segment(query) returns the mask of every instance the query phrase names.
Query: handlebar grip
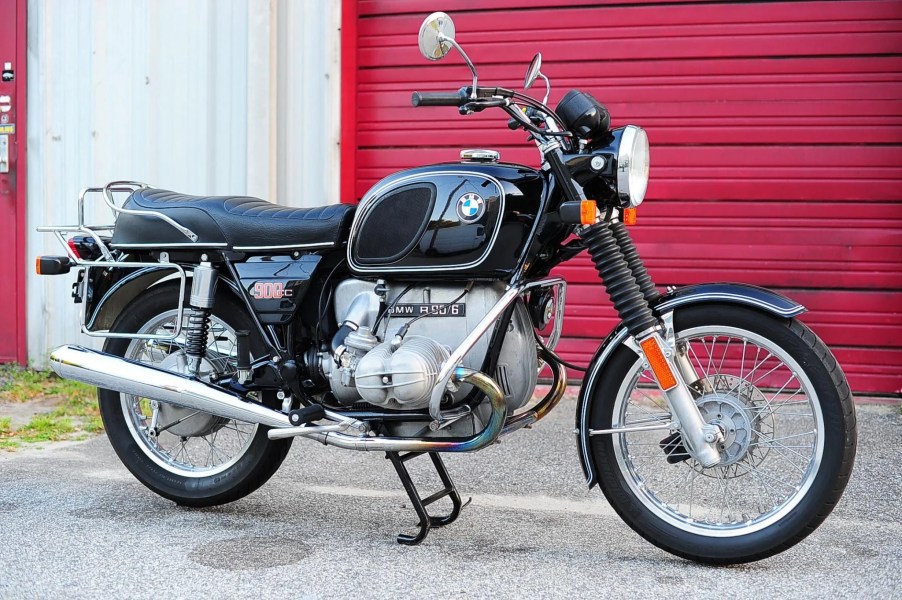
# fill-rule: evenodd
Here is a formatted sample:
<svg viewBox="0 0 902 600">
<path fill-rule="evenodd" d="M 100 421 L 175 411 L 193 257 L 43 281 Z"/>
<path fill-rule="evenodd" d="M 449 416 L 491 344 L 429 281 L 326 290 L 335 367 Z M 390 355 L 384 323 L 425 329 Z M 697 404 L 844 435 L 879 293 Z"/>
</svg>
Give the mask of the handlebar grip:
<svg viewBox="0 0 902 600">
<path fill-rule="evenodd" d="M 452 93 L 442 92 L 413 92 L 411 101 L 414 107 L 425 106 L 451 106 L 458 107 L 464 104 L 468 101 L 467 95 L 464 89 Z"/>
</svg>

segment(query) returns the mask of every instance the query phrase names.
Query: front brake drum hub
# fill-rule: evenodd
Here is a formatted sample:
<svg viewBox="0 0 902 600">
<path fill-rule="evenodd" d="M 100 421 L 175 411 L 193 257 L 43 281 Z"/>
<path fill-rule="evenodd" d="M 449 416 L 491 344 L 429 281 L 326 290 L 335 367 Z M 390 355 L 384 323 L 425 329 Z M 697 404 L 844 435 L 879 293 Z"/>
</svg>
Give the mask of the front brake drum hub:
<svg viewBox="0 0 902 600">
<path fill-rule="evenodd" d="M 721 463 L 717 466 L 726 466 L 734 464 L 745 459 L 749 469 L 753 469 L 763 461 L 768 452 L 768 448 L 760 443 L 773 436 L 773 418 L 767 399 L 758 388 L 734 376 L 718 375 L 716 380 L 713 391 L 700 396 L 696 401 L 704 423 L 717 425 L 721 429 L 724 440 L 717 445 L 721 455 Z M 730 470 L 731 475 L 738 476 L 747 473 L 737 468 Z"/>
</svg>

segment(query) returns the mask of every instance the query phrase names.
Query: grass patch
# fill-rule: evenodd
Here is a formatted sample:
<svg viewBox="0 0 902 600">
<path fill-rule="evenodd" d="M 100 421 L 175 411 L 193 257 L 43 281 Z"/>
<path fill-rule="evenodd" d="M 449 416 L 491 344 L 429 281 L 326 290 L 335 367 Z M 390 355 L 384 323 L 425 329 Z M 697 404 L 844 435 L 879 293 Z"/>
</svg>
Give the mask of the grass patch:
<svg viewBox="0 0 902 600">
<path fill-rule="evenodd" d="M 66 416 L 59 416 L 52 414 L 48 414 L 35 416 L 29 423 L 17 431 L 19 439 L 25 442 L 35 442 L 54 441 L 66 439 L 66 435 L 71 433 L 76 430 L 71 418 Z"/>
<path fill-rule="evenodd" d="M 0 417 L 0 450 L 14 450 L 18 448 L 19 444 L 16 440 L 12 439 L 13 430 L 10 417 Z"/>
<path fill-rule="evenodd" d="M 104 431 L 97 404 L 95 388 L 78 382 L 62 379 L 52 372 L 23 368 L 11 365 L 2 365 L 0 369 L 0 416 L 3 412 L 3 404 L 23 404 L 35 401 L 42 402 L 44 412 L 48 405 L 53 407 L 51 411 L 35 415 L 24 425 L 16 427 L 9 416 L 0 417 L 0 450 L 15 450 L 27 444 L 51 441 L 79 439 Z"/>
<path fill-rule="evenodd" d="M 95 388 L 79 382 L 60 378 L 54 372 L 23 368 L 13 365 L 0 365 L 0 399 L 9 402 L 26 402 L 41 397 L 59 396 L 74 401 L 84 401 L 94 399 Z"/>
</svg>

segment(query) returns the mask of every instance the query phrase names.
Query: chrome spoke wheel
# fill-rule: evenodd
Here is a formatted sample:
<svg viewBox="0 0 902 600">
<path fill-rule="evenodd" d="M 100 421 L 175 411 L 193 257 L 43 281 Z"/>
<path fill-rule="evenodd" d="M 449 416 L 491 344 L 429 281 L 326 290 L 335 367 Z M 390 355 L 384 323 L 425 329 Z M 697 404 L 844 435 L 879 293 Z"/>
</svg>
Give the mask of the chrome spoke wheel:
<svg viewBox="0 0 902 600">
<path fill-rule="evenodd" d="M 224 471 L 236 463 L 247 451 L 255 437 L 258 425 L 225 418 L 136 396 L 121 394 L 121 404 L 127 426 L 141 449 L 151 460 L 171 473 L 186 477 L 207 477 Z M 213 315 L 207 341 L 207 356 L 201 365 L 200 376 L 234 371 L 237 357 L 235 331 L 227 324 Z M 132 340 L 124 355 L 130 359 L 180 373 L 187 372 L 183 338 L 177 338 L 172 342 Z M 171 310 L 162 313 L 149 321 L 141 328 L 140 333 L 167 334 L 174 330 L 178 311 Z"/>
<path fill-rule="evenodd" d="M 724 537 L 743 535 L 766 528 L 784 518 L 802 501 L 817 475 L 824 451 L 824 418 L 814 387 L 801 366 L 786 350 L 760 334 L 737 327 L 710 325 L 679 331 L 678 348 L 685 355 L 697 377 L 690 384 L 704 422 L 718 425 L 724 438 L 720 444 L 721 464 L 705 469 L 681 447 L 669 456 L 662 446 L 679 438 L 664 431 L 645 431 L 614 435 L 613 441 L 617 463 L 626 484 L 638 500 L 660 519 L 686 532 L 707 536 Z M 666 400 L 655 384 L 652 373 L 638 358 L 621 384 L 613 408 L 612 427 L 621 427 L 671 419 Z"/>
</svg>

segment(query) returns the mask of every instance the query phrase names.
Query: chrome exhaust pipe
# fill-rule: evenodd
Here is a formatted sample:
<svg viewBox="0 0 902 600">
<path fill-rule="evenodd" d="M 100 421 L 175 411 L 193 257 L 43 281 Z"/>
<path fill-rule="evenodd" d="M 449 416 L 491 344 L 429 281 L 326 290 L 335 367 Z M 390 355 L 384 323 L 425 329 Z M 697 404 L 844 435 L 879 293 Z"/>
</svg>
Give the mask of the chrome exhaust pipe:
<svg viewBox="0 0 902 600">
<path fill-rule="evenodd" d="M 61 377 L 78 381 L 95 386 L 205 412 L 226 418 L 280 428 L 291 426 L 287 415 L 252 401 L 246 400 L 238 394 L 214 387 L 196 379 L 105 353 L 73 345 L 63 345 L 51 352 L 49 360 L 51 368 Z"/>
<path fill-rule="evenodd" d="M 49 361 L 52 369 L 61 377 L 124 393 L 156 400 L 241 421 L 260 424 L 275 428 L 268 433 L 270 440 L 298 436 L 316 440 L 324 444 L 352 450 L 388 452 L 462 452 L 478 450 L 493 443 L 500 435 L 507 416 L 507 410 L 503 392 L 494 380 L 480 372 L 461 367 L 455 370 L 454 379 L 475 386 L 488 396 L 492 410 L 488 423 L 481 432 L 462 441 L 429 440 L 345 434 L 340 430 L 359 429 L 362 424 L 355 420 L 327 413 L 327 419 L 339 421 L 337 425 L 292 427 L 287 415 L 243 398 L 239 395 L 210 385 L 196 379 L 105 353 L 73 345 L 64 345 L 51 352 Z"/>
<path fill-rule="evenodd" d="M 545 417 L 558 403 L 566 392 L 567 382 L 566 368 L 556 360 L 543 349 L 540 354 L 552 372 L 553 379 L 549 391 L 544 398 L 531 409 L 518 415 L 509 417 L 504 425 L 501 435 L 505 435 L 529 426 Z"/>
<path fill-rule="evenodd" d="M 326 445 L 361 451 L 394 452 L 464 452 L 478 450 L 495 442 L 501 433 L 507 416 L 507 410 L 503 392 L 494 380 L 481 372 L 459 366 L 454 373 L 455 380 L 473 385 L 486 394 L 490 400 L 492 411 L 489 421 L 481 432 L 462 441 L 429 440 L 409 438 L 356 436 L 340 432 L 332 431 L 333 426 L 325 426 L 330 429 L 326 432 L 322 426 L 303 426 L 268 431 L 268 435 L 270 439 L 300 436 L 316 440 Z"/>
</svg>

